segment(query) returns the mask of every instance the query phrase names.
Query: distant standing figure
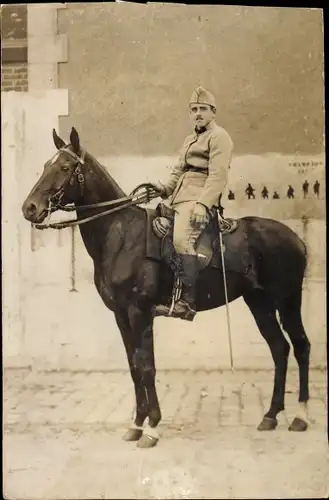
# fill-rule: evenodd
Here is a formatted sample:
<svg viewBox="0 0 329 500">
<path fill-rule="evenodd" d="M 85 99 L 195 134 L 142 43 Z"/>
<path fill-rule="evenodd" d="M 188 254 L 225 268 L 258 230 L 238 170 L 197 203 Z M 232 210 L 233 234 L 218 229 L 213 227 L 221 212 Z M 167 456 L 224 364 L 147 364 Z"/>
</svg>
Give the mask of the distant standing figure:
<svg viewBox="0 0 329 500">
<path fill-rule="evenodd" d="M 317 197 L 318 198 L 319 198 L 320 184 L 317 179 L 313 187 L 314 193 Z"/>
<path fill-rule="evenodd" d="M 287 191 L 287 196 L 290 200 L 290 198 L 294 198 L 294 190 L 292 186 L 290 184 Z"/>
<path fill-rule="evenodd" d="M 305 199 L 308 194 L 309 184 L 307 180 L 306 179 L 302 186 L 303 191 L 304 195 L 304 197 Z"/>
<path fill-rule="evenodd" d="M 262 191 L 261 192 L 262 198 L 265 199 L 265 198 L 268 199 L 268 190 L 266 186 L 264 186 Z"/>
<path fill-rule="evenodd" d="M 233 200 L 235 199 L 235 195 L 233 191 L 231 190 L 229 190 L 228 197 L 229 200 Z"/>
<path fill-rule="evenodd" d="M 273 198 L 274 199 L 279 199 L 280 197 L 278 193 L 276 192 L 278 191 L 274 191 Z"/>
<path fill-rule="evenodd" d="M 249 200 L 252 196 L 254 200 L 255 198 L 254 191 L 256 190 L 252 187 L 250 183 L 249 182 L 245 191 L 248 197 Z"/>
</svg>

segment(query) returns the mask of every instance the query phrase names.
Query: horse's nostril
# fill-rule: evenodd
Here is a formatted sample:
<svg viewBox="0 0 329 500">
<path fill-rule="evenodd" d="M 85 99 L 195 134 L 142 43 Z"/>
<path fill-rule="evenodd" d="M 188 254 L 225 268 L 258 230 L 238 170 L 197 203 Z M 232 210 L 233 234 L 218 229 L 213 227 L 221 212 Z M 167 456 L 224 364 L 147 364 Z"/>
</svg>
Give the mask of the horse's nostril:
<svg viewBox="0 0 329 500">
<path fill-rule="evenodd" d="M 28 215 L 34 215 L 36 212 L 37 208 L 35 204 L 31 202 L 26 208 L 26 211 Z"/>
</svg>

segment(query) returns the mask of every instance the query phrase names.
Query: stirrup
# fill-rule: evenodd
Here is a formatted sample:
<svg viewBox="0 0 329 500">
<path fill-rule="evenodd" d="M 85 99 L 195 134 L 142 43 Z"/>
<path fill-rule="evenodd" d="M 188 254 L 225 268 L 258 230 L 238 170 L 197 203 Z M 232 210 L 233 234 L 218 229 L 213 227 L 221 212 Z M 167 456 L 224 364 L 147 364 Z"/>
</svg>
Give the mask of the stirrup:
<svg viewBox="0 0 329 500">
<path fill-rule="evenodd" d="M 170 305 L 159 304 L 154 307 L 154 312 L 155 316 L 165 316 L 170 317 L 174 308 L 176 302 L 180 299 L 182 292 L 182 282 L 180 278 L 176 275 L 174 282 L 172 293 L 170 301 Z"/>
<path fill-rule="evenodd" d="M 183 302 L 184 306 L 186 305 L 186 309 L 180 313 L 177 313 L 177 311 L 175 311 L 175 307 L 174 308 L 167 306 L 160 304 L 162 305 L 157 305 L 155 308 L 155 316 L 162 316 L 174 318 L 183 319 L 189 321 L 193 321 L 194 318 L 196 314 L 196 311 L 189 306 L 185 301 L 180 301 Z M 179 302 L 176 302 L 175 304 L 175 305 Z"/>
<path fill-rule="evenodd" d="M 182 319 L 189 321 L 192 321 L 194 318 L 196 314 L 196 310 L 191 307 L 185 300 L 181 299 L 174 305 L 176 306 L 179 302 L 186 308 L 185 313 L 181 314 L 177 313 L 175 313 L 175 306 L 172 312 L 172 317 L 174 317 Z"/>
</svg>

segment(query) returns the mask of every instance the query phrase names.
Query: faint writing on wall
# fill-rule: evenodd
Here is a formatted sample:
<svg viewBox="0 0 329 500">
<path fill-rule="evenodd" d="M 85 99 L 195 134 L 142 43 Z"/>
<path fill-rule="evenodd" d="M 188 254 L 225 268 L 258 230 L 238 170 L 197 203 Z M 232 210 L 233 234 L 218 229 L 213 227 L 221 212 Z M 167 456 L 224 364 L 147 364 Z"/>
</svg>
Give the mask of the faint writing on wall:
<svg viewBox="0 0 329 500">
<path fill-rule="evenodd" d="M 309 173 L 310 169 L 314 169 L 317 167 L 324 166 L 324 165 L 323 161 L 319 160 L 312 160 L 310 161 L 290 161 L 288 165 L 291 167 L 296 168 L 298 173 L 301 174 Z"/>
</svg>

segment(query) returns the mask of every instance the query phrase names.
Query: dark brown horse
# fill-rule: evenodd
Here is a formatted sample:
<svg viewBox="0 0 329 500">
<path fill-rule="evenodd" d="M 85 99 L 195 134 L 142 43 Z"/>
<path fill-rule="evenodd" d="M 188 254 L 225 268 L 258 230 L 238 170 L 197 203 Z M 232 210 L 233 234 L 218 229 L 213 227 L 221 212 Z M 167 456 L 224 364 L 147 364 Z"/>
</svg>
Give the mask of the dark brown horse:
<svg viewBox="0 0 329 500">
<path fill-rule="evenodd" d="M 115 201 L 117 210 L 100 217 L 104 209 L 99 203 L 125 198 L 125 194 L 102 165 L 91 155 L 81 148 L 77 131 L 72 127 L 69 146 L 53 131 L 54 143 L 59 152 L 45 164 L 44 172 L 24 202 L 22 209 L 25 218 L 32 223 L 42 223 L 47 215 L 50 201 L 54 211 L 60 205 L 74 204 L 79 222 L 90 217 L 89 222 L 80 225 L 81 236 L 94 265 L 94 282 L 100 296 L 107 307 L 113 311 L 124 343 L 136 395 L 136 417 L 123 439 L 138 441 L 138 447 L 150 447 L 155 445 L 158 439 L 156 428 L 160 421 L 161 415 L 155 383 L 155 369 L 153 341 L 154 306 L 168 300 L 172 289 L 173 278 L 172 271 L 163 263 L 147 259 L 146 252 L 147 211 L 143 208 L 135 206 L 123 208 Z M 274 220 L 256 217 L 245 217 L 239 221 L 247 229 L 249 247 L 257 260 L 257 274 L 263 289 L 251 289 L 242 273 L 226 270 L 228 301 L 243 296 L 264 338 L 269 345 L 275 366 L 274 388 L 270 408 L 259 425 L 258 430 L 270 430 L 275 428 L 277 423 L 276 416 L 284 407 L 285 386 L 290 346 L 283 333 L 276 316 L 278 311 L 282 327 L 290 337 L 299 369 L 299 400 L 305 407 L 309 397 L 308 385 L 310 344 L 304 329 L 301 316 L 302 284 L 307 260 L 305 246 L 298 236 L 285 225 Z M 225 305 L 222 271 L 208 266 L 199 274 L 196 308 L 200 311 Z M 307 423 L 302 419 L 296 417 L 288 429 L 298 431 L 306 429 Z M 148 427 L 142 427 L 148 416 Z M 230 247 L 229 236 L 224 245 Z"/>
</svg>

